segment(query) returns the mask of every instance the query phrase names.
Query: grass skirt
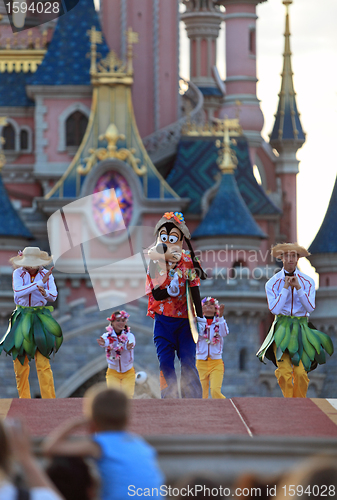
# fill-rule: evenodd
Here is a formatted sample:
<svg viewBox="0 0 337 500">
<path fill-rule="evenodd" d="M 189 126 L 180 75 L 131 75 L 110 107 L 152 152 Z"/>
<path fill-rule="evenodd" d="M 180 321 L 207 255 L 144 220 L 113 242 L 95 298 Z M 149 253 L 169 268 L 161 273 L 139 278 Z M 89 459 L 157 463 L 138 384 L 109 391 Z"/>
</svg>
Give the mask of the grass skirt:
<svg viewBox="0 0 337 500">
<path fill-rule="evenodd" d="M 23 364 L 26 355 L 30 361 L 34 356 L 37 348 L 43 356 L 49 358 L 52 352 L 57 352 L 62 343 L 63 339 L 62 331 L 60 326 L 50 313 L 54 310 L 52 306 L 30 307 L 17 306 L 11 315 L 8 328 L 6 333 L 0 341 L 0 355 L 3 350 L 15 359 L 17 358 Z"/>
<path fill-rule="evenodd" d="M 298 367 L 301 360 L 307 372 L 313 370 L 319 364 L 324 364 L 326 361 L 326 352 L 331 356 L 334 350 L 331 338 L 326 334 L 316 329 L 309 326 L 307 317 L 300 317 L 277 315 L 270 329 L 268 334 L 256 355 L 263 363 L 265 357 L 270 360 L 276 365 L 276 360 L 280 360 L 285 350 L 290 354 L 291 362 Z M 273 351 L 272 346 L 274 341 L 276 345 L 276 357 Z"/>
</svg>

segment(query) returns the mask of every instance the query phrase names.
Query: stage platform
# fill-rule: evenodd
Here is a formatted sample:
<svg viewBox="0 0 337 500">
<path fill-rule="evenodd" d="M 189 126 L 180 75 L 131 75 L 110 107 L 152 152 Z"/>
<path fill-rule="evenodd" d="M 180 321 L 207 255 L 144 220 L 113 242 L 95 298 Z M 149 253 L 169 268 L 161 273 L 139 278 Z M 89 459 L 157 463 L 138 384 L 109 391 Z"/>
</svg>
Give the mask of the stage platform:
<svg viewBox="0 0 337 500">
<path fill-rule="evenodd" d="M 257 471 L 269 474 L 279 473 L 310 455 L 321 453 L 329 453 L 337 457 L 337 400 L 314 399 L 254 398 L 233 398 L 221 400 L 170 400 L 136 399 L 131 401 L 131 417 L 128 429 L 143 436 L 157 449 L 161 466 L 167 477 L 175 479 L 183 473 L 210 470 L 221 475 L 227 480 L 243 470 Z M 25 421 L 37 443 L 59 424 L 69 418 L 81 416 L 83 400 L 79 398 L 49 400 L 35 399 L 28 400 L 12 399 L 0 399 L 0 418 L 20 418 Z"/>
</svg>

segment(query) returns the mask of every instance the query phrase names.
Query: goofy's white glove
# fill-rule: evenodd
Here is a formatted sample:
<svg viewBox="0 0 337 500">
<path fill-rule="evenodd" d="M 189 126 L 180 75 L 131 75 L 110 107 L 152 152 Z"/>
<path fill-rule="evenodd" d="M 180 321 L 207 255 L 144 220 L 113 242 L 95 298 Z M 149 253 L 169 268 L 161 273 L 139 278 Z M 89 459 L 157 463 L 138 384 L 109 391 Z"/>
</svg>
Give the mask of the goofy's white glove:
<svg viewBox="0 0 337 500">
<path fill-rule="evenodd" d="M 167 291 L 170 296 L 174 297 L 178 296 L 180 292 L 179 283 L 179 277 L 176 271 L 174 275 L 174 276 L 169 286 L 167 287 Z"/>
</svg>

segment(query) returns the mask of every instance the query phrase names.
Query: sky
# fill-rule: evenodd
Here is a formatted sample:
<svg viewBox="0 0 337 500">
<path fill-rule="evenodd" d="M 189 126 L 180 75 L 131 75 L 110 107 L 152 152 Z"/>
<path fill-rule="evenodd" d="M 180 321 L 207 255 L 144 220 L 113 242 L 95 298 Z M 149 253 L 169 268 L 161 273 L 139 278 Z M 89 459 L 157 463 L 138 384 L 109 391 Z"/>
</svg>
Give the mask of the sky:
<svg viewBox="0 0 337 500">
<path fill-rule="evenodd" d="M 336 32 L 337 10 L 337 0 L 295 0 L 289 5 L 293 77 L 298 109 L 301 115 L 302 126 L 306 134 L 306 142 L 297 154 L 300 172 L 297 177 L 298 201 L 298 242 L 308 248 L 318 231 L 328 206 L 337 171 L 337 161 L 334 145 L 337 141 L 337 36 Z M 269 0 L 257 5 L 257 76 L 259 80 L 257 87 L 257 95 L 260 100 L 265 120 L 262 136 L 267 140 L 272 128 L 278 101 L 278 95 L 280 88 L 283 59 L 285 20 L 285 7 L 280 0 Z M 185 30 L 181 29 L 181 49 L 180 72 L 182 77 L 189 78 L 189 63 L 188 59 L 189 45 Z M 225 79 L 224 48 L 224 34 L 222 29 L 218 42 L 218 69 L 221 76 Z M 317 278 L 307 259 L 301 259 L 301 269 L 315 278 L 317 284 Z"/>
</svg>

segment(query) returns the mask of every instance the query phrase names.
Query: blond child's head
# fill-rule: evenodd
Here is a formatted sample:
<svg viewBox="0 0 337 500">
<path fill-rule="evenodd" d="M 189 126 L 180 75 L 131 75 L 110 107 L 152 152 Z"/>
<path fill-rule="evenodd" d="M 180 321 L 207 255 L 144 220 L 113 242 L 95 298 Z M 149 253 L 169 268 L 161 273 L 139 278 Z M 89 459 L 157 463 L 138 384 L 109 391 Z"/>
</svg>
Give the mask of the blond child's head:
<svg viewBox="0 0 337 500">
<path fill-rule="evenodd" d="M 117 389 L 111 388 L 107 388 L 105 383 L 101 383 L 93 386 L 87 390 L 84 396 L 84 414 L 94 426 L 96 430 L 102 431 L 111 430 L 124 430 L 127 424 L 129 411 L 129 404 L 128 399 L 125 393 Z"/>
<path fill-rule="evenodd" d="M 107 318 L 114 330 L 117 334 L 121 333 L 123 331 L 128 332 L 127 322 L 130 315 L 125 311 L 123 310 L 119 311 L 118 309 L 118 311 L 114 311 L 111 316 Z"/>
</svg>

